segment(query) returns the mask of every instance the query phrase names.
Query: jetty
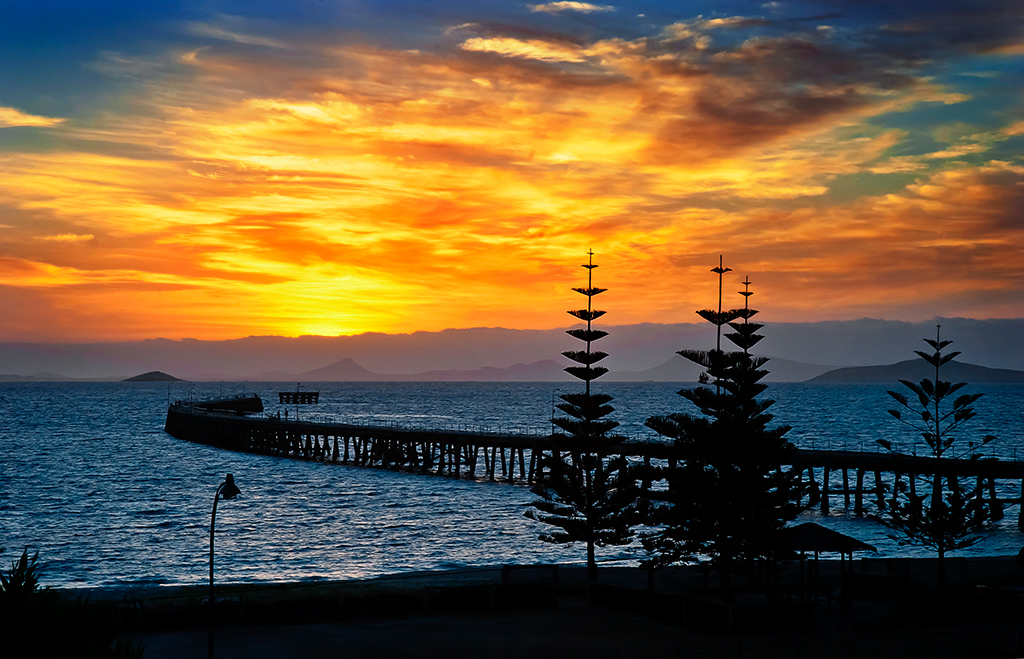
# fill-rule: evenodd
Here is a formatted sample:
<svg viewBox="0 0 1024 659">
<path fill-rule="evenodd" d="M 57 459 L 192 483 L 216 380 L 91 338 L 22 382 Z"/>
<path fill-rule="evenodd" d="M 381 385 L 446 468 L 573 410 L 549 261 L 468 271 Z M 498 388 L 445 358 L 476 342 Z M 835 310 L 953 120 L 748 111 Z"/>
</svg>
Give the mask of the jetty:
<svg viewBox="0 0 1024 659">
<path fill-rule="evenodd" d="M 540 452 L 551 449 L 550 436 L 470 430 L 438 430 L 397 427 L 393 425 L 369 425 L 289 419 L 274 415 L 263 415 L 214 409 L 205 404 L 179 401 L 168 407 L 165 431 L 176 438 L 237 451 L 366 467 L 378 467 L 412 470 L 444 476 L 497 479 L 533 483 L 537 477 Z"/>
<path fill-rule="evenodd" d="M 205 402 L 177 401 L 168 407 L 164 431 L 176 438 L 236 451 L 355 466 L 384 468 L 459 478 L 501 480 L 525 484 L 538 481 L 542 455 L 557 449 L 552 435 L 475 430 L 414 428 L 385 424 L 355 424 L 339 422 L 290 419 L 254 412 L 263 405 L 250 398 Z M 1024 461 L 941 459 L 876 452 L 801 449 L 794 452 L 790 465 L 779 465 L 800 471 L 809 506 L 818 506 L 824 514 L 840 502 L 858 516 L 865 514 L 867 502 L 880 512 L 890 505 L 905 478 L 905 490 L 914 493 L 917 476 L 943 475 L 975 479 L 969 495 L 976 500 L 975 514 L 1000 520 L 1005 505 L 1020 505 L 1024 497 Z M 626 439 L 608 449 L 608 454 L 623 455 L 650 466 L 655 460 L 671 469 L 683 458 L 671 441 Z M 996 480 L 1017 482 L 1019 495 L 1014 497 L 998 496 Z M 1024 531 L 1023 505 L 1018 511 L 1018 526 Z"/>
</svg>

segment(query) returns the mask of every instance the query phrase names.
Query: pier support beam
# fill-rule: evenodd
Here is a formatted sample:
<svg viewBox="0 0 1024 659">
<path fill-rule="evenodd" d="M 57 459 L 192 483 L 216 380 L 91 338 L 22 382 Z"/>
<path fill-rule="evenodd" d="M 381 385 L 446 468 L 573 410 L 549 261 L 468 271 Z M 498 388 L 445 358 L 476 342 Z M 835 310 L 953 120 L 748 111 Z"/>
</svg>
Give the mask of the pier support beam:
<svg viewBox="0 0 1024 659">
<path fill-rule="evenodd" d="M 863 486 L 865 470 L 858 467 L 856 478 L 855 503 L 855 507 L 854 511 L 856 516 L 861 516 L 864 514 L 863 499 L 863 494 L 864 488 Z"/>
<path fill-rule="evenodd" d="M 989 478 L 988 481 L 990 496 L 990 505 L 989 513 L 992 520 L 997 521 L 1003 518 L 1003 513 L 1002 504 L 997 497 L 994 478 Z"/>
<path fill-rule="evenodd" d="M 831 469 L 826 466 L 823 470 L 823 475 L 821 492 L 820 511 L 823 515 L 829 513 L 829 482 Z"/>
<path fill-rule="evenodd" d="M 1018 516 L 1018 529 L 1024 532 L 1024 479 L 1022 478 L 1020 486 L 1020 496 L 1019 503 L 1020 501 Z"/>
</svg>

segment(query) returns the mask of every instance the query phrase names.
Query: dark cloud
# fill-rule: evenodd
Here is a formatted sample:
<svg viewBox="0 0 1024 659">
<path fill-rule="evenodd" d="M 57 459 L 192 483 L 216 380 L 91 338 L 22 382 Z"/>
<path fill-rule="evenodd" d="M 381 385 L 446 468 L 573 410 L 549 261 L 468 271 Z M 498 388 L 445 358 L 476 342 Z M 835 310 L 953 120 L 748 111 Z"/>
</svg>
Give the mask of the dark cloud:
<svg viewBox="0 0 1024 659">
<path fill-rule="evenodd" d="M 1024 5 L 1017 0 L 902 0 L 896 3 L 885 0 L 815 0 L 815 5 L 833 10 L 825 15 L 813 17 L 793 17 L 786 20 L 809 22 L 834 22 L 856 32 L 871 42 L 874 49 L 897 56 L 940 60 L 958 52 L 982 52 L 1017 42 L 1024 36 L 1021 30 L 1024 19 Z"/>
<path fill-rule="evenodd" d="M 816 31 L 804 26 L 800 31 L 774 36 L 754 36 L 734 47 L 695 49 L 688 45 L 677 75 L 702 78 L 693 108 L 680 107 L 680 117 L 666 123 L 652 152 L 656 159 L 715 157 L 762 144 L 817 124 L 825 119 L 872 105 L 890 91 L 909 90 L 926 77 L 941 73 L 955 58 L 968 52 L 981 52 L 1024 41 L 1024 4 L 1003 2 L 979 3 L 943 3 L 936 7 L 919 3 L 899 4 L 900 23 L 887 22 L 886 16 L 863 11 L 858 17 L 854 3 L 833 3 L 846 9 L 831 16 L 846 18 L 840 26 Z M 782 21 L 775 28 L 786 27 Z"/>
</svg>

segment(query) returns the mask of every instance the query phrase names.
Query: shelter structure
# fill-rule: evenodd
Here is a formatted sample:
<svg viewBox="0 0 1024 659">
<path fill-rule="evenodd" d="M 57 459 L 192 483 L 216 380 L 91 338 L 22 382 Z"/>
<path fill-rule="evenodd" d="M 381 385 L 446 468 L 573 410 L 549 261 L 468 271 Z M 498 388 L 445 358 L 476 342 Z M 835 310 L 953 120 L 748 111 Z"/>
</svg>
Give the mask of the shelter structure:
<svg viewBox="0 0 1024 659">
<path fill-rule="evenodd" d="M 849 573 L 853 568 L 853 553 L 860 551 L 878 552 L 875 547 L 850 536 L 814 523 L 810 522 L 780 529 L 773 544 L 777 557 L 780 553 L 799 552 L 800 568 L 800 584 L 802 593 L 810 593 L 816 600 L 819 595 L 829 596 L 828 592 L 823 592 L 818 581 L 818 561 L 821 553 L 839 553 L 842 594 L 845 601 Z M 805 562 L 806 555 L 813 551 L 814 561 L 808 572 Z"/>
</svg>

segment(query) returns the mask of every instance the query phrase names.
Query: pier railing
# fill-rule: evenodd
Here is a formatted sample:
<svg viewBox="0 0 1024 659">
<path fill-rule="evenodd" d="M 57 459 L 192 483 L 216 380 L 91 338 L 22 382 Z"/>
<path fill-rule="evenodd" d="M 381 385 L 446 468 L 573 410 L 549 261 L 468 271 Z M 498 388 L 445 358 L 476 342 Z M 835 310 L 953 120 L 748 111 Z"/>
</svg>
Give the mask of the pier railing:
<svg viewBox="0 0 1024 659">
<path fill-rule="evenodd" d="M 212 411 L 184 403 L 170 405 L 164 430 L 176 438 L 246 452 L 367 467 L 379 467 L 454 477 L 500 479 L 512 482 L 534 483 L 540 474 L 542 455 L 557 449 L 552 434 L 541 429 L 516 426 L 457 424 L 439 428 L 434 424 L 397 424 L 391 421 L 348 423 L 319 415 L 299 420 L 267 414 Z M 976 514 L 999 520 L 1003 515 L 1003 506 L 1024 501 L 1024 462 L 1000 460 L 943 460 L 878 452 L 803 449 L 795 451 L 790 464 L 778 468 L 797 470 L 806 481 L 807 503 L 826 512 L 839 500 L 856 515 L 863 515 L 868 505 L 884 511 L 905 479 L 904 488 L 914 493 L 916 478 L 937 474 L 975 479 L 971 494 L 976 501 Z M 625 438 L 610 450 L 650 466 L 657 465 L 672 469 L 685 456 L 667 439 Z M 1001 496 L 995 481 L 1019 481 L 1020 496 Z"/>
<path fill-rule="evenodd" d="M 340 416 L 321 414 L 310 414 L 297 419 L 284 419 L 277 413 L 268 412 L 249 416 L 254 418 L 314 424 L 328 426 L 334 425 L 412 430 L 422 432 L 459 432 L 486 435 L 519 435 L 531 437 L 548 437 L 551 433 L 550 425 L 534 426 L 519 424 L 487 423 L 456 422 L 448 423 L 439 423 L 435 421 L 419 421 L 414 418 L 403 417 L 401 421 L 371 417 Z"/>
</svg>

